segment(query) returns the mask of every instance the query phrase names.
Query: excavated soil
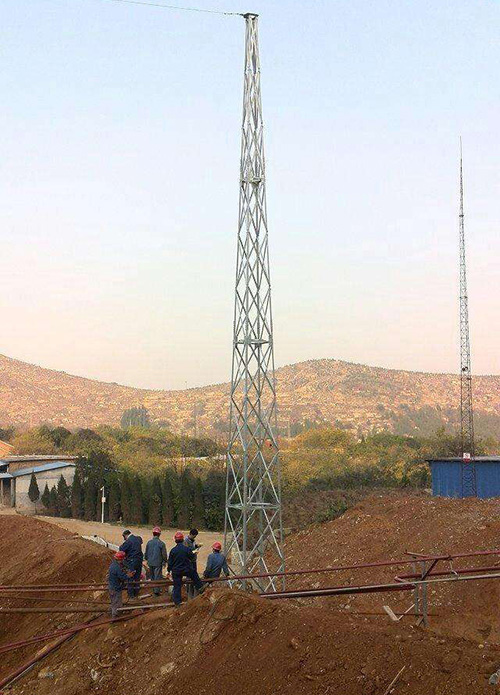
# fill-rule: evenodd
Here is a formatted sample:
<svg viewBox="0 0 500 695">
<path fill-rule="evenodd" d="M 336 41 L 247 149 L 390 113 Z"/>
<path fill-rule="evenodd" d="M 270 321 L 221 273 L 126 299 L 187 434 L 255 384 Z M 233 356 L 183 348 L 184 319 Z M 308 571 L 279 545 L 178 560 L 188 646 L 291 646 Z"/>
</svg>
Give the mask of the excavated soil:
<svg viewBox="0 0 500 695">
<path fill-rule="evenodd" d="M 395 624 L 385 615 L 364 615 L 381 611 L 382 604 L 406 608 L 411 595 L 390 594 L 309 600 L 273 601 L 217 587 L 178 609 L 162 609 L 106 627 L 86 631 L 59 648 L 7 690 L 14 695 L 59 695 L 133 693 L 152 695 L 193 691 L 204 695 L 333 693 L 341 695 L 385 695 L 392 680 L 401 673 L 393 687 L 395 695 L 461 695 L 495 693 L 487 678 L 500 667 L 500 645 L 498 618 L 498 580 L 440 586 L 431 597 L 431 628 L 416 627 L 409 617 Z M 371 497 L 334 522 L 312 527 L 287 539 L 288 567 L 299 568 L 402 556 L 405 550 L 420 552 L 456 552 L 492 548 L 498 544 L 500 502 L 438 500 L 417 496 Z M 109 562 L 109 552 L 37 520 L 0 516 L 0 551 L 5 561 L 0 568 L 0 583 L 102 581 Z M 82 620 L 71 616 L 49 619 L 45 616 L 30 616 L 30 620 L 0 616 L 0 644 Z M 294 586 L 327 585 L 391 580 L 396 570 L 381 568 L 293 579 Z M 38 648 L 30 647 L 19 653 L 2 655 L 0 662 L 2 676 L 35 654 Z"/>
<path fill-rule="evenodd" d="M 287 542 L 285 551 L 289 567 L 306 569 L 403 558 L 407 552 L 434 554 L 455 554 L 485 550 L 500 549 L 500 500 L 456 499 L 435 498 L 422 495 L 396 495 L 371 496 L 334 521 L 306 529 L 290 537 Z M 500 643 L 500 580 L 478 581 L 430 585 L 428 596 L 430 612 L 436 614 L 431 620 L 432 629 L 445 634 L 451 634 L 482 642 Z M 307 582 L 314 587 L 392 582 L 396 575 L 412 572 L 412 566 L 381 567 L 296 577 L 289 580 L 288 587 L 304 586 Z M 380 611 L 384 604 L 389 604 L 394 611 L 405 611 L 413 600 L 410 593 L 372 594 L 324 599 L 330 610 L 357 611 Z M 463 559 L 437 564 L 435 571 L 440 570 L 499 565 L 500 572 L 500 555 Z"/>
</svg>

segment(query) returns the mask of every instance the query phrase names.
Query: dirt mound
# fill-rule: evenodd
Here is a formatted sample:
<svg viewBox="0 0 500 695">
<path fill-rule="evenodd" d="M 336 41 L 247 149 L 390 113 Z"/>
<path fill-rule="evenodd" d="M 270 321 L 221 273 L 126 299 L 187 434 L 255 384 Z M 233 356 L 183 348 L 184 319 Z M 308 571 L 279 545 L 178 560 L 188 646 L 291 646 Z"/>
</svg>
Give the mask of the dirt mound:
<svg viewBox="0 0 500 695">
<path fill-rule="evenodd" d="M 366 611 L 380 611 L 383 603 L 406 607 L 411 595 L 360 596 L 302 601 L 275 601 L 220 587 L 211 587 L 201 596 L 180 608 L 159 609 L 116 624 L 87 631 L 66 642 L 8 690 L 13 695 L 77 695 L 133 692 L 138 695 L 167 695 L 186 691 L 205 695 L 304 694 L 383 695 L 398 673 L 395 695 L 480 695 L 495 692 L 487 678 L 500 667 L 500 651 L 496 613 L 498 597 L 497 582 L 490 580 L 481 584 L 461 583 L 438 588 L 431 598 L 431 628 L 426 630 L 407 622 L 392 623 L 387 616 L 364 615 Z M 500 502 L 437 500 L 419 496 L 375 498 L 368 499 L 337 520 L 290 537 L 287 546 L 290 567 L 308 567 L 399 557 L 408 549 L 417 552 L 456 552 L 494 547 L 498 538 Z M 109 552 L 37 520 L 0 516 L 0 550 L 6 559 L 0 578 L 1 583 L 102 581 L 109 562 Z M 308 586 L 391 580 L 397 570 L 382 568 L 356 572 L 292 579 L 289 584 Z M 3 620 L 0 643 L 46 631 L 47 616 L 34 616 L 28 621 L 15 622 Z M 2 656 L 2 673 L 6 673 L 35 654 L 37 646 Z M 73 615 L 53 618 L 51 629 L 78 621 Z"/>
<path fill-rule="evenodd" d="M 458 639 L 443 640 L 433 633 L 405 626 L 378 626 L 350 616 L 344 617 L 320 609 L 273 602 L 236 592 L 218 589 L 210 591 L 183 608 L 158 611 L 112 627 L 105 632 L 91 631 L 84 637 L 80 636 L 49 657 L 43 664 L 43 671 L 34 671 L 12 688 L 13 695 L 52 695 L 54 691 L 62 695 L 99 692 L 103 695 L 125 692 L 153 695 L 195 691 L 206 695 L 238 693 L 245 695 L 263 694 L 342 693 L 349 695 L 373 695 L 384 692 L 394 677 L 405 667 L 400 677 L 397 692 L 414 694 L 443 693 L 485 694 L 491 691 L 487 678 L 499 665 L 500 654 L 498 648 L 471 649 L 469 643 Z"/>
<path fill-rule="evenodd" d="M 303 530 L 287 539 L 285 551 L 288 569 L 306 569 L 403 558 L 407 551 L 432 554 L 454 554 L 500 548 L 500 500 L 465 499 L 461 500 L 429 497 L 425 495 L 405 495 L 398 494 L 369 497 L 334 521 Z M 500 644 L 500 618 L 498 607 L 500 599 L 500 584 L 497 579 L 477 582 L 460 582 L 429 587 L 429 611 L 439 614 L 431 620 L 433 629 L 450 632 L 482 642 L 486 639 Z M 380 583 L 393 580 L 396 574 L 412 572 L 412 567 L 383 567 L 290 578 L 288 585 L 317 587 L 350 584 Z M 410 595 L 390 594 L 386 595 L 365 595 L 324 599 L 332 610 L 380 610 L 383 604 L 389 603 L 396 610 L 406 610 L 412 599 Z M 491 566 L 500 563 L 500 556 L 455 560 L 453 568 Z M 450 562 L 444 562 L 435 569 L 449 569 Z"/>
<path fill-rule="evenodd" d="M 110 562 L 110 551 L 93 543 L 74 536 L 66 531 L 39 520 L 15 515 L 0 515 L 0 585 L 60 584 L 69 583 L 100 583 L 104 581 Z M 89 618 L 91 614 L 0 614 L 0 645 L 29 638 L 38 634 L 65 628 Z M 24 593 L 23 598 L 0 597 L 1 608 L 22 607 L 57 607 L 56 595 L 46 595 L 49 600 L 29 599 Z M 36 650 L 28 647 L 17 651 L 3 654 L 0 661 L 0 676 L 4 676 L 33 655 Z M 101 592 L 93 594 L 75 592 L 70 594 L 64 594 L 62 605 L 71 605 L 72 600 L 107 600 L 106 593 Z"/>
</svg>

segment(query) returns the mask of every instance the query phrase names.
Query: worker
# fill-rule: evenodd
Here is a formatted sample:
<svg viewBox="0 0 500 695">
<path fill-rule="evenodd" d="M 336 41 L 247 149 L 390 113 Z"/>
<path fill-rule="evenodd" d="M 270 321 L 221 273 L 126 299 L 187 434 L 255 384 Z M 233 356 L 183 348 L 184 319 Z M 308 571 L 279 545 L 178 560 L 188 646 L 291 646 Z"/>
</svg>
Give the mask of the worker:
<svg viewBox="0 0 500 695">
<path fill-rule="evenodd" d="M 202 545 L 195 542 L 199 532 L 197 528 L 192 528 L 187 536 L 184 541 L 185 546 L 192 550 L 194 558 L 193 565 L 194 570 L 197 572 L 197 554 Z M 188 600 L 194 598 L 197 594 L 196 590 L 193 584 L 187 584 L 187 594 Z"/>
<path fill-rule="evenodd" d="M 169 574 L 171 574 L 173 582 L 173 591 L 172 595 L 173 601 L 176 606 L 180 605 L 182 600 L 181 594 L 183 576 L 189 578 L 198 592 L 202 593 L 205 587 L 203 585 L 193 563 L 196 558 L 192 550 L 184 544 L 184 534 L 179 531 L 174 534 L 175 547 L 170 550 L 167 568 Z"/>
<path fill-rule="evenodd" d="M 157 581 L 162 579 L 162 569 L 165 565 L 168 559 L 166 547 L 164 542 L 160 540 L 161 530 L 157 525 L 152 529 L 153 538 L 147 542 L 144 556 L 150 571 L 150 577 L 152 581 Z M 153 589 L 153 593 L 157 596 L 159 596 L 161 592 L 161 587 L 156 585 Z"/>
<path fill-rule="evenodd" d="M 134 574 L 128 582 L 127 591 L 129 598 L 134 598 L 139 594 L 140 586 L 139 584 L 141 576 L 143 559 L 142 545 L 143 541 L 141 537 L 134 535 L 127 528 L 122 534 L 124 541 L 119 547 L 119 550 L 126 553 L 126 558 L 125 563 L 128 569 L 133 570 Z"/>
<path fill-rule="evenodd" d="M 213 543 L 212 548 L 213 552 L 209 554 L 203 576 L 207 579 L 212 579 L 220 577 L 221 571 L 223 571 L 225 576 L 229 577 L 229 569 L 227 563 L 226 556 L 221 552 L 222 546 L 220 542 L 217 541 Z"/>
<path fill-rule="evenodd" d="M 110 598 L 111 610 L 111 615 L 112 619 L 117 619 L 119 610 L 123 605 L 122 596 L 122 592 L 129 580 L 134 574 L 134 570 L 127 570 L 124 565 L 124 561 L 126 556 L 125 552 L 121 551 L 117 551 L 111 564 L 108 573 L 108 589 Z"/>
</svg>

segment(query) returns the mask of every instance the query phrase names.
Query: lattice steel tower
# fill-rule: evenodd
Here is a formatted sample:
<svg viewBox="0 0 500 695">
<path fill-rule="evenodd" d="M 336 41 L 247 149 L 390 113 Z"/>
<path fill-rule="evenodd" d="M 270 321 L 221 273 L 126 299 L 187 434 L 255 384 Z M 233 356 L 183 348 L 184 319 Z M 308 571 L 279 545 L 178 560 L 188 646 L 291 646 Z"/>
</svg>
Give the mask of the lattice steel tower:
<svg viewBox="0 0 500 695">
<path fill-rule="evenodd" d="M 460 406 L 461 430 L 462 480 L 463 496 L 476 496 L 476 473 L 474 459 L 475 454 L 472 385 L 468 308 L 464 220 L 463 169 L 462 143 L 460 138 L 460 201 L 459 224 L 460 260 Z"/>
<path fill-rule="evenodd" d="M 226 552 L 231 552 L 234 566 L 244 574 L 284 570 L 284 561 L 282 548 L 281 481 L 277 429 L 277 421 L 267 217 L 258 35 L 258 15 L 248 12 L 244 16 L 246 23 L 244 85 L 236 280 L 231 391 L 230 396 L 230 431 L 228 444 L 225 537 Z M 262 589 L 273 590 L 282 582 L 270 577 L 257 582 Z"/>
</svg>

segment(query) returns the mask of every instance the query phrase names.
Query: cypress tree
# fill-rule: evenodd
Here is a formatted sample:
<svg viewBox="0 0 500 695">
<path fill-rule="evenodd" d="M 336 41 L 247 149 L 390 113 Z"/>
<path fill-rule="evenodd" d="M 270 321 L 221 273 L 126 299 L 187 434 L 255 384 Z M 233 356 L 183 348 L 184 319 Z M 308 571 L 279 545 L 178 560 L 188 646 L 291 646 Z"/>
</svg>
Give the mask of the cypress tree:
<svg viewBox="0 0 500 695">
<path fill-rule="evenodd" d="M 177 523 L 181 528 L 186 529 L 190 527 L 192 522 L 193 492 L 192 477 L 188 469 L 184 469 L 180 477 L 180 486 Z"/>
<path fill-rule="evenodd" d="M 49 511 L 52 516 L 59 516 L 58 499 L 57 490 L 55 486 L 53 486 L 50 491 L 49 500 Z"/>
<path fill-rule="evenodd" d="M 121 495 L 120 485 L 117 476 L 113 476 L 110 481 L 108 497 L 108 513 L 109 521 L 114 522 L 118 521 L 120 519 L 121 515 L 120 494 Z"/>
<path fill-rule="evenodd" d="M 152 481 L 150 494 L 148 520 L 151 525 L 158 525 L 162 523 L 162 488 L 160 480 L 158 476 L 155 476 Z"/>
<path fill-rule="evenodd" d="M 32 473 L 29 486 L 28 495 L 30 500 L 35 506 L 35 514 L 37 510 L 36 508 L 36 504 L 40 497 L 40 493 L 35 474 Z"/>
<path fill-rule="evenodd" d="M 162 499 L 162 522 L 165 527 L 172 527 L 175 522 L 175 500 L 171 476 L 171 472 L 167 471 L 163 480 Z"/>
<path fill-rule="evenodd" d="M 223 471 L 215 470 L 211 470 L 208 474 L 204 486 L 204 494 L 205 522 L 208 529 L 213 530 L 220 530 L 224 525 L 225 503 L 225 487 L 226 477 Z"/>
<path fill-rule="evenodd" d="M 122 481 L 120 499 L 120 504 L 123 520 L 125 522 L 130 522 L 132 517 L 132 485 L 130 476 L 126 471 L 123 476 Z"/>
<path fill-rule="evenodd" d="M 57 502 L 60 516 L 65 518 L 69 518 L 71 514 L 71 501 L 70 490 L 62 474 L 61 475 L 57 487 Z"/>
<path fill-rule="evenodd" d="M 41 498 L 41 501 L 46 510 L 49 511 L 50 505 L 50 493 L 47 482 L 45 485 L 44 491 Z"/>
<path fill-rule="evenodd" d="M 194 482 L 193 491 L 193 512 L 192 525 L 198 528 L 201 528 L 205 526 L 204 513 L 203 485 L 201 480 L 198 476 Z"/>
<path fill-rule="evenodd" d="M 73 481 L 71 489 L 71 516 L 76 519 L 83 519 L 83 489 L 82 485 L 80 472 L 78 467 L 76 467 Z"/>
<path fill-rule="evenodd" d="M 84 496 L 84 519 L 89 521 L 97 519 L 97 500 L 98 494 L 96 482 L 94 476 L 91 475 L 88 479 L 85 485 Z"/>
<path fill-rule="evenodd" d="M 141 524 L 143 519 L 143 494 L 141 481 L 139 475 L 135 475 L 132 482 L 131 516 L 130 521 L 135 524 Z"/>
</svg>

